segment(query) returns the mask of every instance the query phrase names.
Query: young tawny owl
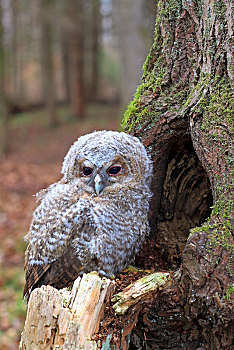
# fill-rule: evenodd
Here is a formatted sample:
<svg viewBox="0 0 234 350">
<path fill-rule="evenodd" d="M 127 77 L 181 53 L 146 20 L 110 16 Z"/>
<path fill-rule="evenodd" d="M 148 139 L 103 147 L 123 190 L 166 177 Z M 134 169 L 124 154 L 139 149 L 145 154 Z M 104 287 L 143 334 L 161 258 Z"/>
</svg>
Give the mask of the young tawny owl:
<svg viewBox="0 0 234 350">
<path fill-rule="evenodd" d="M 68 286 L 80 275 L 86 272 L 95 271 L 110 278 L 114 278 L 116 274 L 133 261 L 136 254 L 149 231 L 148 218 L 149 201 L 151 196 L 150 185 L 152 170 L 152 165 L 144 147 L 138 139 L 123 132 L 99 131 L 81 137 L 73 144 L 65 158 L 62 169 L 63 179 L 38 193 L 39 204 L 34 213 L 30 229 L 26 239 L 29 243 L 25 255 L 26 284 L 23 295 L 28 298 L 32 290 L 43 285 L 51 285 L 57 288 L 62 288 Z"/>
</svg>

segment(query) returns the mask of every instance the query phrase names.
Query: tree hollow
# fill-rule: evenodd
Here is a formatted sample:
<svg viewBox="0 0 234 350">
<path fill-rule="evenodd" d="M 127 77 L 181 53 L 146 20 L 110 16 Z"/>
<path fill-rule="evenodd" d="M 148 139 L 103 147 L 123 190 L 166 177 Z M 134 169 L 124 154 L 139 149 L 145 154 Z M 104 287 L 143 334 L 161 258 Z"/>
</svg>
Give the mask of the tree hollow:
<svg viewBox="0 0 234 350">
<path fill-rule="evenodd" d="M 186 135 L 172 142 L 165 153 L 167 161 L 161 165 L 160 174 L 163 174 L 161 178 L 153 178 L 152 189 L 158 189 L 158 182 L 162 182 L 161 191 L 154 192 L 153 197 L 150 216 L 151 226 L 151 233 L 139 255 L 136 259 L 136 264 L 145 268 L 166 269 L 175 269 L 180 266 L 182 253 L 189 235 L 190 229 L 199 226 L 210 216 L 213 199 L 210 181 L 207 174 L 195 152 L 190 136 Z"/>
</svg>

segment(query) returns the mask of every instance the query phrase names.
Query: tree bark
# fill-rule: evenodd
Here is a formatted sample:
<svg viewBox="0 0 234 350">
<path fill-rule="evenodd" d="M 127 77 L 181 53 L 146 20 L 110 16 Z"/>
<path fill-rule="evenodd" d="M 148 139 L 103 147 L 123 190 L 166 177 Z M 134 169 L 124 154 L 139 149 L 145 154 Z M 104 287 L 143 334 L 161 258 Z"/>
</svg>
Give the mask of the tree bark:
<svg viewBox="0 0 234 350">
<path fill-rule="evenodd" d="M 233 125 L 231 117 L 231 86 L 233 79 L 231 5 L 229 1 L 205 1 L 175 2 L 159 1 L 156 21 L 155 40 L 145 64 L 143 78 L 134 98 L 125 114 L 123 123 L 126 131 L 140 138 L 151 154 L 154 168 L 153 190 L 154 194 L 151 207 L 151 235 L 137 258 L 137 263 L 142 266 L 169 269 L 180 268 L 177 282 L 161 293 L 156 300 L 152 300 L 151 308 L 145 308 L 138 318 L 138 322 L 131 335 L 131 349 L 206 349 L 230 349 L 232 342 L 231 326 L 232 322 L 231 312 L 233 304 L 231 299 L 233 276 L 232 265 L 233 243 L 231 214 L 233 205 L 231 194 L 231 163 L 232 151 L 231 144 Z"/>
</svg>

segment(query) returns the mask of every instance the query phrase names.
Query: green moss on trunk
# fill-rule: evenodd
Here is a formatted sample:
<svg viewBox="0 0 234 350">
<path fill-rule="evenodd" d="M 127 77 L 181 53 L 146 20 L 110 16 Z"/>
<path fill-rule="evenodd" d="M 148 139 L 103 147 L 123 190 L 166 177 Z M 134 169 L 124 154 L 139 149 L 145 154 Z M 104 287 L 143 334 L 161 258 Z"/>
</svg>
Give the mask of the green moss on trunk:
<svg viewBox="0 0 234 350">
<path fill-rule="evenodd" d="M 154 194 L 151 209 L 151 237 L 146 243 L 140 257 L 141 262 L 147 261 L 147 268 L 153 260 L 155 265 L 163 266 L 173 244 L 174 230 L 183 232 L 188 227 L 182 220 L 194 221 L 190 215 L 197 215 L 206 201 L 209 206 L 209 191 L 203 192 L 204 198 L 200 197 L 199 192 L 201 184 L 210 186 L 212 190 L 213 202 L 209 217 L 202 221 L 200 226 L 192 229 L 182 254 L 181 280 L 173 291 L 174 295 L 182 293 L 175 302 L 170 293 L 160 299 L 160 310 L 155 306 L 155 310 L 143 317 L 154 320 L 152 333 L 144 324 L 144 320 L 138 323 L 137 332 L 142 335 L 144 326 L 152 340 L 146 343 L 150 346 L 161 346 L 160 340 L 155 339 L 155 335 L 164 337 L 164 348 L 200 348 L 219 349 L 228 348 L 231 342 L 231 336 L 228 331 L 231 320 L 230 294 L 234 291 L 231 287 L 233 255 L 232 218 L 233 204 L 232 192 L 233 160 L 233 114 L 232 77 L 233 73 L 231 37 L 231 6 L 229 1 L 172 1 L 160 0 L 158 4 L 154 42 L 145 63 L 142 81 L 124 116 L 122 124 L 126 131 L 140 138 L 150 152 L 154 166 L 153 190 Z M 191 197 L 191 203 L 197 202 L 193 214 L 186 209 L 187 197 Z M 186 166 L 186 156 L 194 158 L 193 168 Z M 182 318 L 178 319 L 174 312 L 175 308 Z M 183 323 L 183 314 L 190 323 Z M 200 163 L 197 168 L 196 155 Z M 183 191 L 188 192 L 189 196 L 184 195 Z M 166 244 L 161 245 L 162 238 Z M 186 332 L 182 330 L 185 324 Z M 173 328 L 176 323 L 177 329 Z"/>
</svg>

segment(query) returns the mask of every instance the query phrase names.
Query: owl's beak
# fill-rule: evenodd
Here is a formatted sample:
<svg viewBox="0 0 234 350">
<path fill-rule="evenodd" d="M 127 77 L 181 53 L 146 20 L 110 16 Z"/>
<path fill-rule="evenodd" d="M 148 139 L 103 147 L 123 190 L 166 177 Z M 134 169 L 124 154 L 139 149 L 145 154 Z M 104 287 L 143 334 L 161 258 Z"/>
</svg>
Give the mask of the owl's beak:
<svg viewBox="0 0 234 350">
<path fill-rule="evenodd" d="M 100 175 L 98 174 L 97 174 L 94 180 L 95 186 L 95 190 L 98 196 L 103 189 L 104 188 L 104 184 L 102 183 L 102 179 Z"/>
</svg>

